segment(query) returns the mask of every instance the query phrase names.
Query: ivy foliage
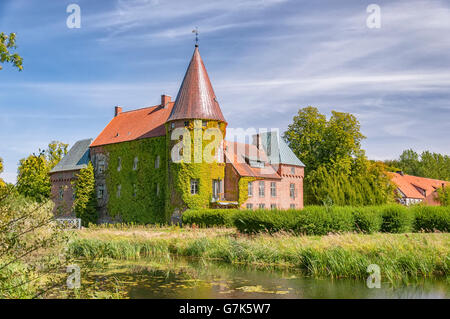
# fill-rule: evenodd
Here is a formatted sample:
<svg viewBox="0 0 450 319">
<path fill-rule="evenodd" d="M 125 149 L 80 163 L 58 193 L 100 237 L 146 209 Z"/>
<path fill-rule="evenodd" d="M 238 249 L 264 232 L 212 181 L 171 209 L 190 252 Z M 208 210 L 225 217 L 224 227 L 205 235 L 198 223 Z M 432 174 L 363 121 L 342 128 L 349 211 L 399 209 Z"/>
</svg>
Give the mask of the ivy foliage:
<svg viewBox="0 0 450 319">
<path fill-rule="evenodd" d="M 194 149 L 197 145 L 201 145 L 202 149 L 202 154 L 207 145 L 213 142 L 213 139 L 209 140 L 202 137 L 206 129 L 213 128 L 218 128 L 225 138 L 225 123 L 216 121 L 208 121 L 206 126 L 202 126 L 202 120 L 191 120 L 186 128 L 190 131 L 190 159 L 182 159 L 180 163 L 174 163 L 171 159 L 168 164 L 169 168 L 167 202 L 166 212 L 170 215 L 176 210 L 184 211 L 186 209 L 210 208 L 212 196 L 212 180 L 223 180 L 225 171 L 225 163 L 220 163 L 216 161 L 209 163 L 205 162 L 203 157 L 202 163 L 195 163 L 194 153 Z M 167 146 L 167 155 L 169 158 L 172 150 L 177 141 L 171 141 L 171 132 L 168 125 L 166 126 Z M 191 179 L 197 179 L 199 183 L 199 189 L 198 194 L 191 194 Z M 199 130 L 202 134 L 196 134 L 194 130 Z"/>
<path fill-rule="evenodd" d="M 73 203 L 73 210 L 78 218 L 81 218 L 83 226 L 88 226 L 89 223 L 96 223 L 98 218 L 97 207 L 97 202 L 95 190 L 95 186 L 94 171 L 93 166 L 91 162 L 89 162 L 87 168 L 81 169 L 76 178 L 72 183 L 75 194 L 75 199 Z"/>
<path fill-rule="evenodd" d="M 132 222 L 145 224 L 150 223 L 164 223 L 168 220 L 165 213 L 166 175 L 167 160 L 165 136 L 137 140 L 133 141 L 106 145 L 105 148 L 109 157 L 108 166 L 106 170 L 106 185 L 109 195 L 109 199 L 107 205 L 108 213 L 113 217 L 119 217 L 124 222 Z M 159 168 L 154 166 L 159 155 Z"/>
</svg>

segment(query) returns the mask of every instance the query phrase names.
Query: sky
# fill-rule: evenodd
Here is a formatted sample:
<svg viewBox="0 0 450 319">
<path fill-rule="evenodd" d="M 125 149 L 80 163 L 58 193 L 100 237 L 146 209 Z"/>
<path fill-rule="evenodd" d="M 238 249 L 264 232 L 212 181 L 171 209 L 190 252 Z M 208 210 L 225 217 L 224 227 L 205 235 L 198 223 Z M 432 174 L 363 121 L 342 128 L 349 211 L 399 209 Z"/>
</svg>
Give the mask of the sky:
<svg viewBox="0 0 450 319">
<path fill-rule="evenodd" d="M 396 158 L 407 148 L 450 154 L 450 1 L 388 0 L 352 1 L 318 0 L 314 1 L 284 0 L 98 0 L 94 1 L 84 0 L 0 0 L 0 32 L 17 32 L 17 52 L 24 58 L 24 72 L 19 72 L 10 65 L 4 65 L 0 73 L 0 157 L 4 159 L 5 171 L 0 177 L 9 182 L 15 182 L 19 160 L 57 140 L 73 145 L 77 140 L 96 137 L 112 118 L 116 104 L 122 106 L 124 111 L 159 104 L 162 93 L 175 97 L 194 49 L 195 37 L 191 30 L 197 26 L 199 30 L 199 48 L 223 113 L 230 128 L 278 128 L 283 132 L 300 108 L 312 105 L 328 116 L 333 110 L 353 113 L 360 120 L 362 133 L 367 137 L 362 144 L 369 158 L 379 160 Z M 81 8 L 81 28 L 67 28 L 67 7 L 74 3 Z M 374 3 L 380 7 L 380 28 L 369 28 L 367 6 Z"/>
</svg>

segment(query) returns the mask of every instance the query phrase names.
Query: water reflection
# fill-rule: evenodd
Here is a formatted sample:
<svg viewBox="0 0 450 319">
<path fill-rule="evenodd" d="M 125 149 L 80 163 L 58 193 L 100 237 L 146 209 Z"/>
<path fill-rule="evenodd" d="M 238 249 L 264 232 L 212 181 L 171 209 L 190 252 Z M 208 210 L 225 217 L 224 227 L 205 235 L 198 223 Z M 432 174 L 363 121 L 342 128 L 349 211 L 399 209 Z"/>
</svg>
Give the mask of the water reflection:
<svg viewBox="0 0 450 319">
<path fill-rule="evenodd" d="M 244 298 L 334 298 L 338 299 L 343 298 L 450 298 L 450 285 L 445 279 L 439 280 L 424 279 L 414 283 L 393 285 L 383 282 L 380 289 L 368 289 L 364 281 L 358 280 L 322 278 L 318 279 L 305 276 L 296 271 L 231 265 L 222 263 L 199 261 L 193 261 L 184 259 L 176 260 L 171 259 L 163 261 L 141 261 L 133 263 L 127 262 L 113 265 L 108 273 L 116 277 L 129 298 Z"/>
</svg>

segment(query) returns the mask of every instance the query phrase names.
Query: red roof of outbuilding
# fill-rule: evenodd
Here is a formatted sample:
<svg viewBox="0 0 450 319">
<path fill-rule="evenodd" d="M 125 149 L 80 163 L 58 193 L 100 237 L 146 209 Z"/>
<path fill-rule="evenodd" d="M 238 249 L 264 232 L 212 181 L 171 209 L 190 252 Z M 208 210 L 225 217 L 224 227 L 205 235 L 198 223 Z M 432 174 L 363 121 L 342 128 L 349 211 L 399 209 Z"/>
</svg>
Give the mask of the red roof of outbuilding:
<svg viewBox="0 0 450 319">
<path fill-rule="evenodd" d="M 439 180 L 409 175 L 396 173 L 391 173 L 391 178 L 392 182 L 396 184 L 400 191 L 408 198 L 422 199 L 426 197 L 417 189 L 417 187 L 426 191 L 427 196 L 432 193 L 438 188 L 442 187 L 442 184 L 446 185 L 450 185 L 450 182 Z"/>
<path fill-rule="evenodd" d="M 191 60 L 176 98 L 175 104 L 168 120 L 168 121 L 184 119 L 205 119 L 225 121 L 205 67 L 201 57 L 197 46 L 196 46 Z"/>
<path fill-rule="evenodd" d="M 164 125 L 173 107 L 174 103 L 170 102 L 165 108 L 159 105 L 120 113 L 112 119 L 104 129 L 92 143 L 91 147 L 122 142 L 152 137 L 163 136 L 166 134 Z"/>
</svg>

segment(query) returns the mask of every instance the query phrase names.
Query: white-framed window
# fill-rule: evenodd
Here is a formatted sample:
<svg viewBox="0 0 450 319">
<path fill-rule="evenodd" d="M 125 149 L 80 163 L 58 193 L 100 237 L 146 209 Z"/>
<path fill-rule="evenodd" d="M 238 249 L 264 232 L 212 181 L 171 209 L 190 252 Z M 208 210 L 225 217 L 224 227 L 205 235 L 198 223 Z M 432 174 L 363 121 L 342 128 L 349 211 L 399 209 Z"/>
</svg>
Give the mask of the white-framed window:
<svg viewBox="0 0 450 319">
<path fill-rule="evenodd" d="M 265 208 L 265 204 L 261 203 L 258 205 L 259 209 L 264 209 Z"/>
<path fill-rule="evenodd" d="M 250 210 L 253 209 L 253 204 L 249 203 L 247 205 L 246 203 L 246 208 Z"/>
<path fill-rule="evenodd" d="M 276 193 L 276 182 L 271 182 L 270 187 L 271 191 L 271 195 L 272 197 L 276 197 L 277 196 Z"/>
<path fill-rule="evenodd" d="M 103 184 L 101 184 L 98 186 L 97 193 L 97 197 L 98 199 L 102 199 L 104 197 L 105 187 Z"/>
<path fill-rule="evenodd" d="M 290 185 L 290 198 L 295 199 L 295 193 L 296 193 L 295 189 L 295 185 L 296 184 L 292 183 Z"/>
<path fill-rule="evenodd" d="M 171 124 L 171 129 L 174 129 L 175 128 L 175 124 L 173 121 Z"/>
<path fill-rule="evenodd" d="M 190 187 L 191 195 L 195 195 L 199 193 L 199 180 L 197 179 L 191 179 L 190 183 Z"/>
<path fill-rule="evenodd" d="M 157 155 L 155 161 L 155 168 L 157 168 L 157 170 L 160 166 L 160 155 Z"/>
<path fill-rule="evenodd" d="M 118 157 L 118 164 L 117 171 L 121 171 L 122 165 L 122 158 L 120 157 Z"/>
<path fill-rule="evenodd" d="M 212 198 L 215 200 L 219 200 L 220 198 L 221 189 L 221 185 L 220 180 L 216 179 L 215 178 L 212 182 Z"/>
<path fill-rule="evenodd" d="M 138 157 L 136 157 L 138 156 L 134 157 L 133 166 L 133 170 L 137 170 L 138 166 Z"/>
<path fill-rule="evenodd" d="M 121 190 L 122 186 L 120 184 L 118 185 L 117 186 L 117 193 L 116 194 L 119 199 L 121 195 Z"/>
<path fill-rule="evenodd" d="M 276 209 L 277 207 L 277 205 L 273 203 L 271 205 L 271 209 Z"/>
<path fill-rule="evenodd" d="M 265 195 L 265 185 L 264 181 L 260 181 L 259 184 L 259 197 L 264 197 Z"/>
<path fill-rule="evenodd" d="M 98 165 L 98 171 L 99 173 L 103 173 L 105 170 L 105 161 L 103 160 L 99 160 Z"/>
<path fill-rule="evenodd" d="M 248 197 L 252 197 L 253 195 L 253 182 L 249 181 L 251 182 L 248 182 Z"/>
</svg>

